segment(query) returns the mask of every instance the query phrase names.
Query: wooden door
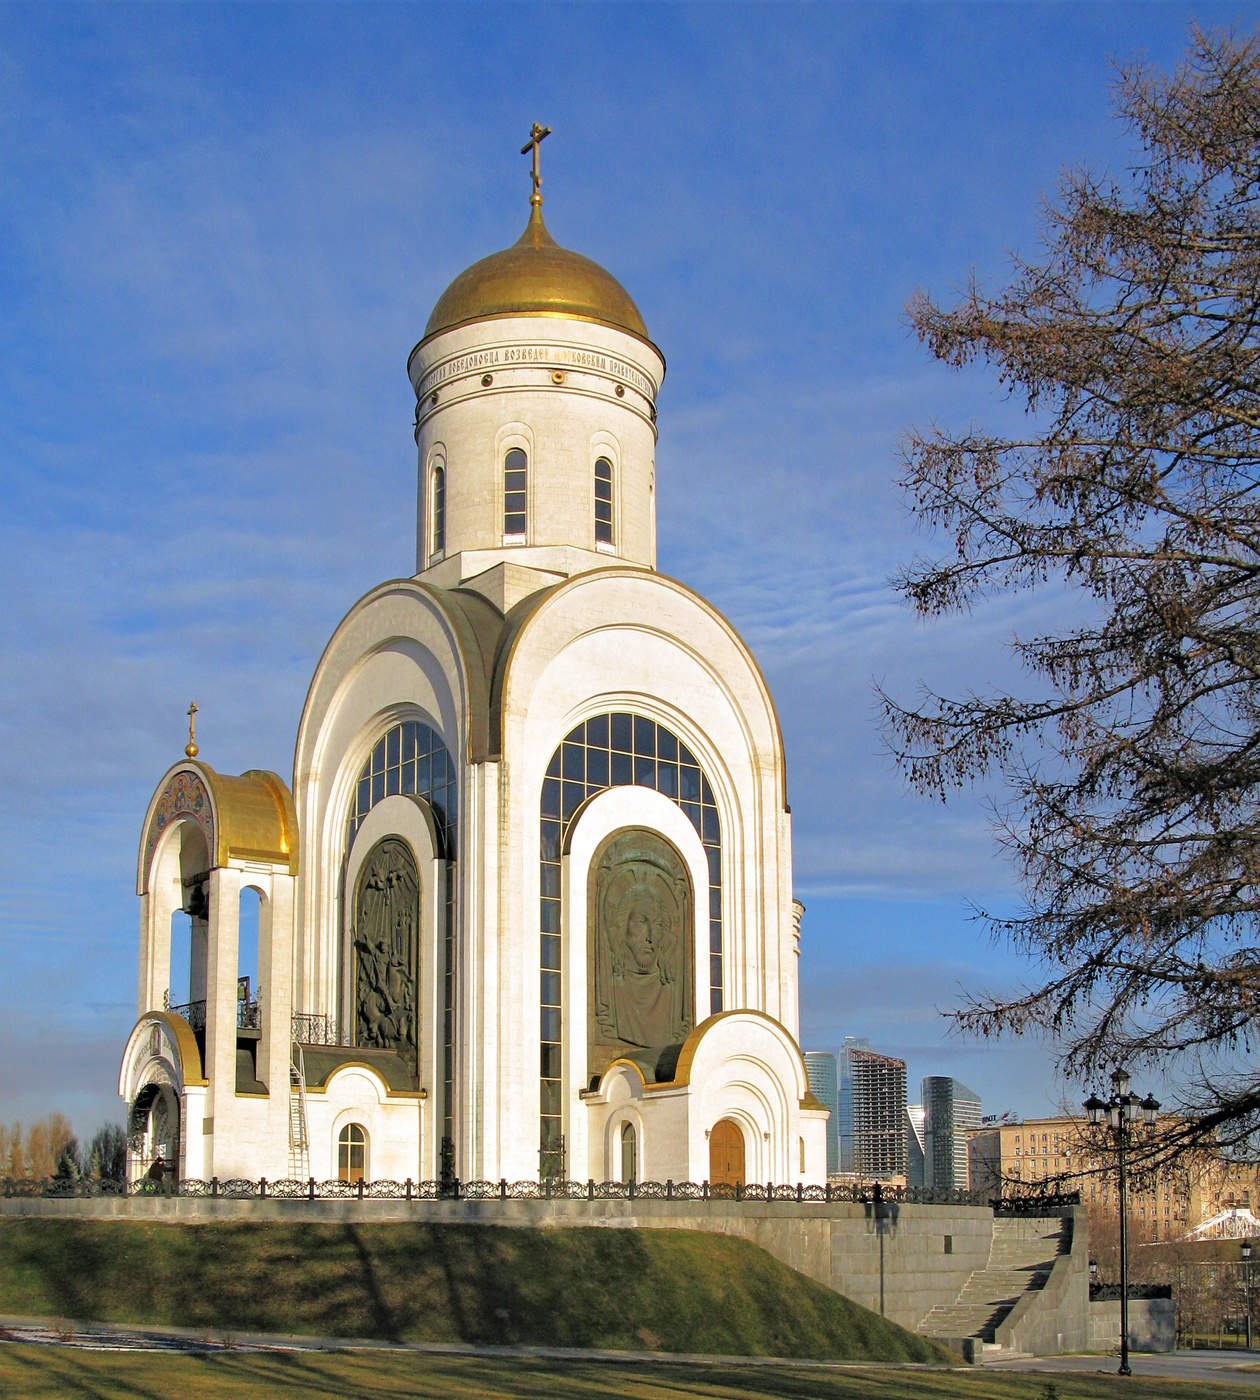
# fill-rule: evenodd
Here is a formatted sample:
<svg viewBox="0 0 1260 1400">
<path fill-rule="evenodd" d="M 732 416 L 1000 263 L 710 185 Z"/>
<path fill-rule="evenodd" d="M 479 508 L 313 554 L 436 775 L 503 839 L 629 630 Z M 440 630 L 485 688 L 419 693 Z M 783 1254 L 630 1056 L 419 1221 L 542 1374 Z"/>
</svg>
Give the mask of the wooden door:
<svg viewBox="0 0 1260 1400">
<path fill-rule="evenodd" d="M 743 1135 L 738 1125 L 730 1119 L 723 1119 L 714 1125 L 709 1137 L 709 1154 L 710 1158 L 709 1179 L 711 1185 L 725 1185 L 734 1186 L 745 1181 L 745 1147 Z"/>
</svg>

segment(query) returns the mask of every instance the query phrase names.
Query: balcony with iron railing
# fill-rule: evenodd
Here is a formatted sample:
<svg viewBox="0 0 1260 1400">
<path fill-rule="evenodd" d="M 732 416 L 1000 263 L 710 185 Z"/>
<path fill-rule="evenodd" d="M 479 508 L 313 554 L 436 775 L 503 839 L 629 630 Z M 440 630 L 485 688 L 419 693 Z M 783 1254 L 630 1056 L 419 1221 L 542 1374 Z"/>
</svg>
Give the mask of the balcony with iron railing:
<svg viewBox="0 0 1260 1400">
<path fill-rule="evenodd" d="M 343 1037 L 338 1018 L 322 1013 L 294 1012 L 291 1017 L 290 1039 L 300 1044 L 332 1047 L 352 1044 L 350 1040 Z M 207 1003 L 204 999 L 176 1005 L 171 1005 L 168 994 L 164 999 L 163 1009 L 186 1020 L 196 1035 L 205 1035 Z M 255 999 L 237 1001 L 237 1028 L 243 1030 L 261 1030 L 260 1002 Z"/>
<path fill-rule="evenodd" d="M 204 999 L 176 1005 L 169 1004 L 169 996 L 164 999 L 164 1010 L 184 1018 L 196 1035 L 204 1034 L 206 1027 L 206 1013 L 207 1003 Z M 238 1001 L 236 1023 L 238 1029 L 260 1030 L 261 1025 L 259 1001 Z"/>
</svg>

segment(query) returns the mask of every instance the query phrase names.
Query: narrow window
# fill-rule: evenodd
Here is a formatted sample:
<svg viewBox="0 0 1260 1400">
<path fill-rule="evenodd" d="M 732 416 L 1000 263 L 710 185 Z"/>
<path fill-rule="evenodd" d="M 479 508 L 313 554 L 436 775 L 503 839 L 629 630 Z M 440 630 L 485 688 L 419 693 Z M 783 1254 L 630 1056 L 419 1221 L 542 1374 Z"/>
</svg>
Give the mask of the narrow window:
<svg viewBox="0 0 1260 1400">
<path fill-rule="evenodd" d="M 338 1176 L 340 1180 L 352 1184 L 364 1179 L 366 1156 L 366 1135 L 362 1126 L 356 1123 L 351 1123 L 343 1127 L 339 1135 L 338 1144 Z"/>
<path fill-rule="evenodd" d="M 637 1182 L 637 1145 L 635 1129 L 631 1123 L 625 1123 L 622 1128 L 620 1137 L 621 1147 L 621 1180 L 626 1183 Z"/>
<path fill-rule="evenodd" d="M 595 536 L 597 543 L 612 545 L 614 541 L 613 524 L 613 467 L 609 459 L 602 457 L 595 462 L 594 483 L 595 523 Z"/>
<path fill-rule="evenodd" d="M 432 477 L 432 538 L 431 551 L 434 556 L 444 553 L 445 547 L 445 477 L 444 466 L 439 464 L 434 467 Z"/>
<path fill-rule="evenodd" d="M 517 447 L 507 451 L 504 466 L 504 535 L 511 537 L 524 537 L 526 531 L 527 509 L 527 460 L 525 452 Z"/>
</svg>

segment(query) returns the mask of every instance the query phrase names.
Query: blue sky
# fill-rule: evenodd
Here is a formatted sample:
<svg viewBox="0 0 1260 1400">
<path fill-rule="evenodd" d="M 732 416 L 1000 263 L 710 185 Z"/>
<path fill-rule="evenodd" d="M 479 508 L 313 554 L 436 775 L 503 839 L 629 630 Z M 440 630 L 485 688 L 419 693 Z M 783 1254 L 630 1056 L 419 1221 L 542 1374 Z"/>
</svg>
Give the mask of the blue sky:
<svg viewBox="0 0 1260 1400">
<path fill-rule="evenodd" d="M 136 1006 L 135 843 L 152 786 L 183 748 L 188 699 L 199 702 L 202 757 L 223 772 L 270 767 L 288 778 L 304 689 L 326 638 L 350 603 L 375 583 L 414 568 L 414 451 L 405 360 L 442 288 L 468 263 L 515 240 L 527 214 L 528 162 L 517 153 L 534 119 L 554 127 L 542 154 L 547 221 L 555 238 L 606 265 L 629 289 L 670 366 L 659 404 L 659 567 L 713 599 L 750 641 L 776 694 L 785 731 L 803 928 L 802 1029 L 807 1048 L 833 1048 L 849 1033 L 909 1059 L 909 1075 L 957 1074 L 995 1110 L 1048 1111 L 1060 1100 L 1048 1046 L 973 1046 L 950 1037 L 942 1014 L 963 987 L 1010 986 L 1031 972 L 970 919 L 968 903 L 1012 899 L 979 793 L 942 808 L 907 795 L 880 745 L 871 680 L 909 696 L 920 677 L 942 690 L 1010 678 L 1003 641 L 1054 621 L 1055 599 L 1023 600 L 930 628 L 915 623 L 886 583 L 898 565 L 927 547 L 894 490 L 898 437 L 910 423 L 1013 422 L 1016 411 L 978 370 L 958 376 L 933 364 L 908 333 L 902 307 L 917 286 L 947 298 L 970 274 L 997 286 L 1011 251 L 1036 254 L 1040 206 L 1066 165 L 1124 171 L 1136 149 L 1109 111 L 1113 57 L 1171 67 L 1185 47 L 1187 23 L 1253 29 L 1260 5 L 581 4 L 511 5 L 0 5 L 0 968 L 0 1120 L 65 1111 L 83 1132 L 119 1114 L 116 1064 Z"/>
</svg>

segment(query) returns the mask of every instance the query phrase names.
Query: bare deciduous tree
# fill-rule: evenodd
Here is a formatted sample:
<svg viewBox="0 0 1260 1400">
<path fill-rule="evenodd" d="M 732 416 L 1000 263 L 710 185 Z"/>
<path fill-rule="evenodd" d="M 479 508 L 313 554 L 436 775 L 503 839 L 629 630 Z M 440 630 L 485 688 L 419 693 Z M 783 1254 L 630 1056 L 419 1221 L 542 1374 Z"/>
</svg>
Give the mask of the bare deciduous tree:
<svg viewBox="0 0 1260 1400">
<path fill-rule="evenodd" d="M 946 542 L 939 557 L 914 562 L 897 585 L 923 617 L 963 612 L 984 598 L 1051 586 L 1062 591 L 1070 623 L 1011 644 L 1030 681 L 1026 691 L 942 697 L 926 691 L 909 706 L 881 692 L 888 743 L 913 786 L 936 797 L 976 780 L 998 783 L 997 830 L 1023 885 L 1022 907 L 990 925 L 1041 964 L 1036 983 L 1014 998 L 981 996 L 956 1013 L 963 1028 L 986 1035 L 1046 1029 L 1060 1039 L 1062 1070 L 1086 1082 L 1117 1062 L 1180 1071 L 1179 1135 L 1237 1142 L 1260 1128 L 1260 1077 L 1245 1067 L 1260 1003 L 1260 346 L 1260 41 L 1195 31 L 1183 63 L 1168 77 L 1135 65 L 1118 73 L 1115 106 L 1142 144 L 1141 162 L 1119 181 L 1070 171 L 1047 211 L 1043 257 L 1014 263 L 1009 286 L 990 296 L 973 283 L 951 310 L 918 293 L 908 310 L 918 336 L 947 365 L 985 362 L 1027 412 L 1027 433 L 912 431 L 905 441 L 903 486 L 917 515 Z"/>
</svg>

